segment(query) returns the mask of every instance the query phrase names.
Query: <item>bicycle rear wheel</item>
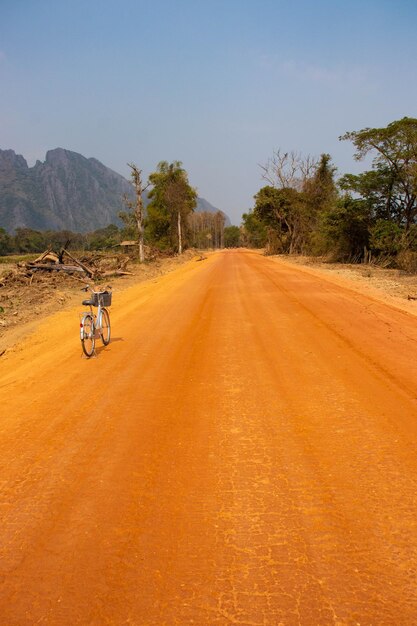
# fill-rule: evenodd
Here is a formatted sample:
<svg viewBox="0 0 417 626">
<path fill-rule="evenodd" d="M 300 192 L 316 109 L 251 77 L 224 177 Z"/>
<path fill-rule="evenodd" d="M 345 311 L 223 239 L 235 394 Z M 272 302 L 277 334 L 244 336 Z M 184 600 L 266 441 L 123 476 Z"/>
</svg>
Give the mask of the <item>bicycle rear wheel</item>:
<svg viewBox="0 0 417 626">
<path fill-rule="evenodd" d="M 101 324 L 101 328 L 100 333 L 102 342 L 105 346 L 109 344 L 111 331 L 110 324 L 110 318 L 107 309 L 103 308 L 102 311 Z"/>
<path fill-rule="evenodd" d="M 88 314 L 84 316 L 82 321 L 81 336 L 81 340 L 82 348 L 84 353 L 87 357 L 91 357 L 93 355 L 95 346 L 95 334 L 94 321 L 92 315 Z"/>
</svg>

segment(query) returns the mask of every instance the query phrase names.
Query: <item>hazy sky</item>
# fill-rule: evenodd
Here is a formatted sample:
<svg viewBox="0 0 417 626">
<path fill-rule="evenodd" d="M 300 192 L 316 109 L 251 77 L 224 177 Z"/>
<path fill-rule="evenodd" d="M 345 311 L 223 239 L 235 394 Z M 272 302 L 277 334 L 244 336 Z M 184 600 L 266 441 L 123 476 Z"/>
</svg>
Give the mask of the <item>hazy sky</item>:
<svg viewBox="0 0 417 626">
<path fill-rule="evenodd" d="M 404 116 L 417 117 L 417 0 L 95 0 L 0 0 L 0 148 L 11 148 L 25 157 L 31 165 L 44 158 L 47 150 L 60 146 L 95 158 L 127 177 L 127 162 L 134 162 L 149 174 L 160 160 L 181 160 L 200 196 L 226 212 L 236 224 L 242 212 L 251 207 L 253 196 L 263 184 L 258 163 L 265 163 L 275 149 L 296 150 L 315 155 L 329 151 L 340 173 L 358 170 L 351 145 L 337 140 L 344 131 L 383 125 Z"/>
</svg>

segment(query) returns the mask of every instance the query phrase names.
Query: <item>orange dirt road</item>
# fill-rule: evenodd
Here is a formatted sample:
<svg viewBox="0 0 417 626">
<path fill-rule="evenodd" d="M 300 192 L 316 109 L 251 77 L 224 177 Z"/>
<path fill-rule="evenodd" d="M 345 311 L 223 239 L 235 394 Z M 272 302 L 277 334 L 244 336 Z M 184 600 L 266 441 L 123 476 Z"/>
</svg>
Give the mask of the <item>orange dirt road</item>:
<svg viewBox="0 0 417 626">
<path fill-rule="evenodd" d="M 357 292 L 250 251 L 224 251 L 201 263 L 191 262 L 156 281 L 138 285 L 113 298 L 113 342 L 90 361 L 80 356 L 77 310 L 62 312 L 46 320 L 20 348 L 2 358 L 0 380 L 0 519 L 0 624 L 7 626 L 32 624 L 173 626 L 240 625 L 250 626 L 309 625 L 415 625 L 417 621 L 417 318 Z"/>
</svg>

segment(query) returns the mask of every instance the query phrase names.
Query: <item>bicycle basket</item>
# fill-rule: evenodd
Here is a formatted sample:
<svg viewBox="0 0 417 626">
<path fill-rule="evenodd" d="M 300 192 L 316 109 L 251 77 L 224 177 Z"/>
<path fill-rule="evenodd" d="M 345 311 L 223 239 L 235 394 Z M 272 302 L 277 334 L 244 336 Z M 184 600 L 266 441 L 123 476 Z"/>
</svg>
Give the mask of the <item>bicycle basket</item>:
<svg viewBox="0 0 417 626">
<path fill-rule="evenodd" d="M 112 292 L 107 292 L 107 291 L 101 294 L 100 295 L 101 305 L 105 307 L 111 306 L 112 302 Z"/>
<path fill-rule="evenodd" d="M 93 301 L 93 306 L 98 307 L 100 302 L 101 306 L 106 307 L 111 306 L 112 300 L 112 292 L 106 292 L 108 291 L 104 292 L 94 292 L 93 291 L 91 300 Z"/>
</svg>

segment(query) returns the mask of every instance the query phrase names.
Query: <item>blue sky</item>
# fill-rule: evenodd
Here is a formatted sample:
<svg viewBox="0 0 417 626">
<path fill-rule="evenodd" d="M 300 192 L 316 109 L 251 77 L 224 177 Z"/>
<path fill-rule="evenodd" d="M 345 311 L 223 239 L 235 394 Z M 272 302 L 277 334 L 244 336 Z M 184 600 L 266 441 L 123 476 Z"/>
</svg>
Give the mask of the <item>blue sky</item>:
<svg viewBox="0 0 417 626">
<path fill-rule="evenodd" d="M 413 0 L 312 1 L 262 0 L 81 0 L 0 0 L 0 148 L 11 148 L 25 157 L 31 165 L 44 158 L 47 150 L 60 146 L 95 158 L 127 177 L 127 162 L 135 162 L 148 175 L 160 160 L 181 160 L 199 194 L 226 212 L 237 225 L 243 212 L 252 206 L 254 195 L 263 184 L 259 163 L 265 163 L 275 149 L 295 150 L 314 155 L 329 151 L 340 173 L 358 171 L 362 166 L 354 162 L 352 145 L 337 140 L 344 131 L 383 125 L 405 116 L 417 117 L 417 2 Z"/>
</svg>

